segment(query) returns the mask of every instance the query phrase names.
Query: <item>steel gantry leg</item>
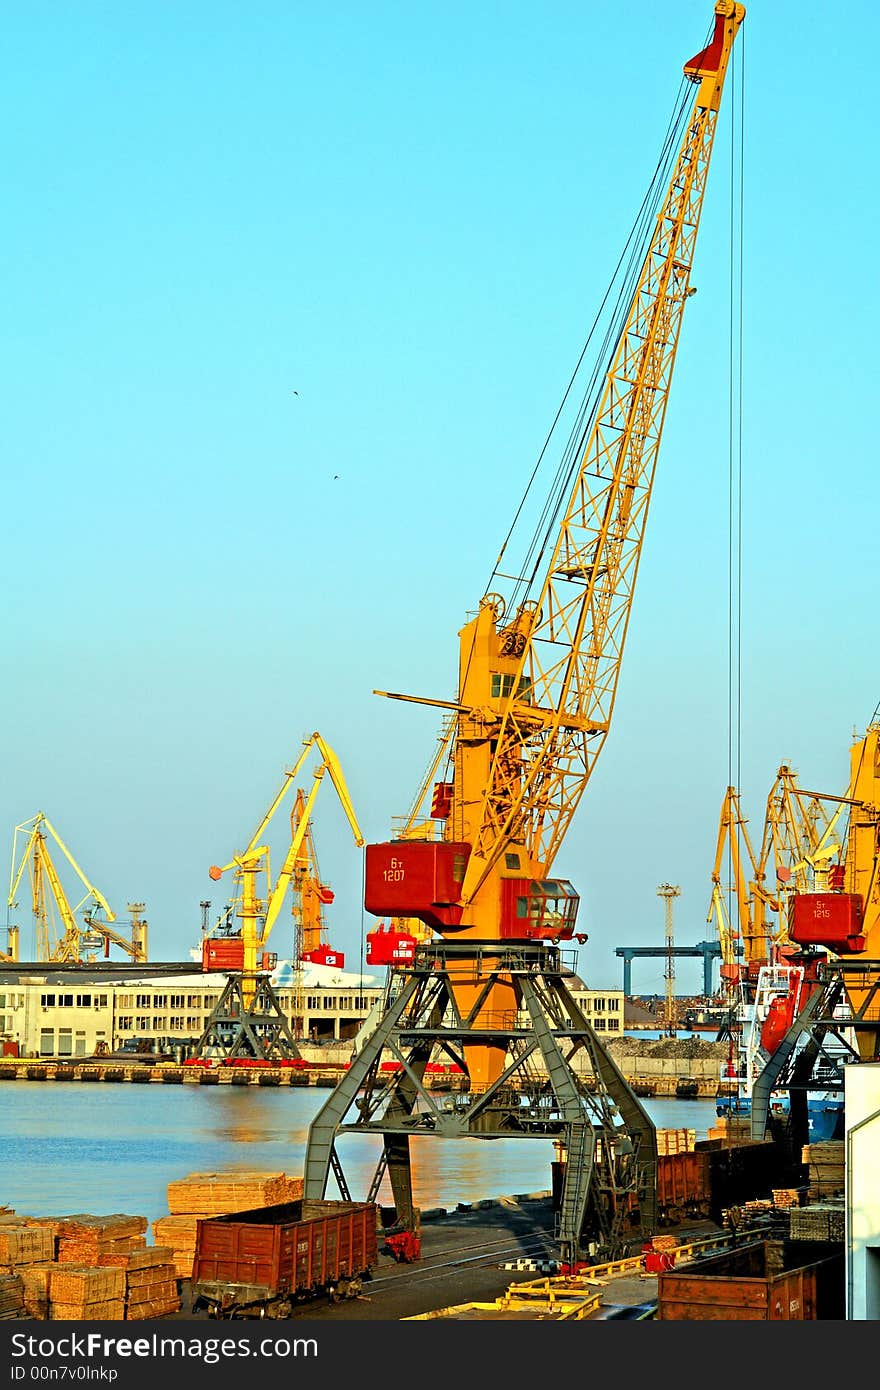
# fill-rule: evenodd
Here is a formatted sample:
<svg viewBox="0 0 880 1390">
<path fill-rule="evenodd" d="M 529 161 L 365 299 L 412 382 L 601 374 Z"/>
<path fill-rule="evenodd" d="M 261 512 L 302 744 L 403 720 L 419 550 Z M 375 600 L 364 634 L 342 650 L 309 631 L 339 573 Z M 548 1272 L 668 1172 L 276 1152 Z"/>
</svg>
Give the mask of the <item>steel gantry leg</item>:
<svg viewBox="0 0 880 1390">
<path fill-rule="evenodd" d="M 334 1140 L 344 1117 L 354 1102 L 372 1066 L 379 1056 L 421 984 L 419 976 L 408 977 L 400 993 L 365 1042 L 343 1078 L 315 1117 L 310 1127 L 305 1157 L 303 1194 L 305 1199 L 320 1199 L 324 1197 L 334 1151 Z"/>
</svg>

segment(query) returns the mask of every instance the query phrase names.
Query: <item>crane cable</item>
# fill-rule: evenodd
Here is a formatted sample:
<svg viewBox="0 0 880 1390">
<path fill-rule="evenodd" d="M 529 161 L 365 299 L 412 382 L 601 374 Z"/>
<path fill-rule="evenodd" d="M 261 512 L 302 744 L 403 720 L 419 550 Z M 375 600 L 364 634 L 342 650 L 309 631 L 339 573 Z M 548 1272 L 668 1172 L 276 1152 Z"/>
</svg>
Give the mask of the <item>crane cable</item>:
<svg viewBox="0 0 880 1390">
<path fill-rule="evenodd" d="M 578 359 L 499 552 L 487 590 L 493 589 L 502 561 L 581 369 L 601 318 L 607 307 L 615 283 L 619 281 L 617 296 L 601 343 L 597 351 L 586 387 L 547 498 L 541 511 L 519 573 L 514 579 L 515 587 L 510 604 L 515 607 L 519 598 L 527 595 L 536 577 L 564 500 L 571 488 L 576 470 L 599 404 L 601 389 L 610 359 L 625 325 L 660 202 L 666 191 L 683 124 L 689 112 L 690 83 L 683 77 L 652 177 Z"/>
<path fill-rule="evenodd" d="M 617 296 L 566 445 L 518 575 L 509 577 L 514 585 L 508 612 L 527 596 L 534 583 L 565 497 L 570 492 L 591 425 L 598 409 L 605 371 L 625 325 L 660 203 L 666 191 L 685 120 L 690 110 L 690 81 L 682 78 L 653 174 L 604 295 L 504 539 L 484 593 L 494 590 L 502 561 L 581 369 L 615 284 L 619 282 Z M 451 739 L 447 751 L 445 777 L 451 776 L 455 742 Z M 463 680 L 470 668 L 471 652 L 465 665 Z M 414 803 L 410 817 L 419 809 Z"/>
<path fill-rule="evenodd" d="M 731 56 L 730 189 L 729 378 L 728 509 L 728 754 L 727 784 L 741 790 L 742 778 L 742 569 L 743 547 L 742 503 L 743 335 L 744 130 L 745 52 L 743 39 L 740 45 L 742 61 L 738 62 L 736 48 Z M 733 921 L 733 901 L 732 836 L 740 831 L 736 824 L 728 837 L 728 920 Z"/>
</svg>

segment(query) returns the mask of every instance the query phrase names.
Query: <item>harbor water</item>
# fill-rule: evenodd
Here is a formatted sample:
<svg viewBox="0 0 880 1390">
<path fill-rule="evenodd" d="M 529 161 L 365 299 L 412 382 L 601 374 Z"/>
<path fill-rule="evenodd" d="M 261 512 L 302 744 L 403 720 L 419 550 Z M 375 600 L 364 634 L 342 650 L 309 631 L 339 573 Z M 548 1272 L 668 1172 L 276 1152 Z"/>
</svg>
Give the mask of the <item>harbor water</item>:
<svg viewBox="0 0 880 1390">
<path fill-rule="evenodd" d="M 331 1094 L 325 1087 L 214 1087 L 113 1084 L 66 1084 L 14 1081 L 0 1088 L 0 1151 L 3 1155 L 0 1204 L 27 1215 L 98 1214 L 124 1213 L 144 1216 L 151 1222 L 167 1214 L 167 1183 L 193 1173 L 257 1170 L 301 1174 L 311 1120 Z M 550 1190 L 553 1143 L 547 1139 L 420 1139 L 412 1141 L 414 1200 L 423 1208 L 450 1207 L 497 1196 Z M 658 1128 L 693 1128 L 697 1139 L 705 1138 L 716 1117 L 714 1100 L 662 1099 L 641 1102 Z M 379 1142 L 363 1135 L 341 1135 L 336 1145 L 353 1198 L 365 1199 L 379 1154 Z M 338 1196 L 332 1177 L 326 1195 Z M 379 1200 L 391 1202 L 384 1187 Z"/>
</svg>

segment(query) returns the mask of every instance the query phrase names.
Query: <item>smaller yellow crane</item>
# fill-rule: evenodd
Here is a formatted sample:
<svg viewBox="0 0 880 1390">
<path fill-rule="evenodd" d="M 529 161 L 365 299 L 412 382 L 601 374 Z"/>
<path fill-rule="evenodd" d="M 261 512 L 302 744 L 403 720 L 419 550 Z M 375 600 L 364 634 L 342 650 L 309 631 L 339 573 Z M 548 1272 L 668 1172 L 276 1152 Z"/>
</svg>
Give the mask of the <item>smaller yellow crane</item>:
<svg viewBox="0 0 880 1390">
<path fill-rule="evenodd" d="M 26 868 L 29 872 L 36 937 L 36 960 L 47 963 L 70 963 L 92 958 L 93 948 L 102 945 L 107 955 L 111 944 L 117 945 L 135 960 L 146 960 L 146 925 L 137 913 L 137 926 L 130 940 L 110 926 L 117 918 L 103 894 L 87 877 L 69 849 L 45 814 L 40 813 L 15 827 L 8 904 L 10 911 L 18 906 L 16 896 Z M 86 892 L 77 903 L 71 904 L 49 849 L 49 835 L 75 872 Z M 77 915 L 83 909 L 83 925 L 78 922 Z"/>
<path fill-rule="evenodd" d="M 206 936 L 202 945 L 202 968 L 228 972 L 228 982 L 197 1046 L 196 1056 L 220 1054 L 229 1059 L 248 1056 L 266 1059 L 296 1054 L 295 1042 L 268 978 L 276 959 L 265 950 L 288 890 L 299 900 L 292 905 L 298 949 L 293 952 L 294 989 L 293 1012 L 296 1018 L 302 1013 L 302 944 L 305 913 L 314 929 L 314 910 L 317 906 L 317 928 L 320 941 L 320 883 L 308 840 L 312 810 L 324 775 L 328 771 L 359 848 L 365 844 L 337 756 L 318 732 L 303 740 L 303 750 L 293 767 L 285 772 L 283 783 L 246 847 L 224 866 L 212 865 L 208 873 L 214 882 L 231 870 L 240 889 L 232 904 L 241 922 L 240 932 Z M 321 755 L 308 796 L 297 793 L 290 817 L 291 841 L 276 881 L 272 880 L 269 845 L 263 841 L 267 830 L 313 748 Z M 312 889 L 319 899 L 316 905 L 308 900 Z M 260 892 L 261 874 L 266 887 Z"/>
<path fill-rule="evenodd" d="M 213 865 L 208 872 L 213 881 L 218 881 L 227 871 L 234 870 L 236 881 L 241 885 L 238 914 L 241 920 L 241 969 L 244 980 L 244 996 L 246 1000 L 253 994 L 253 980 L 258 971 L 260 961 L 287 892 L 296 876 L 304 874 L 304 847 L 314 805 L 323 776 L 328 771 L 353 832 L 356 844 L 361 848 L 364 842 L 338 758 L 319 733 L 313 732 L 304 742 L 303 750 L 292 769 L 286 771 L 282 785 L 245 849 L 224 866 Z M 321 761 L 314 773 L 314 781 L 307 798 L 297 797 L 291 816 L 291 842 L 276 882 L 272 884 L 269 845 L 261 843 L 269 825 L 296 779 L 308 755 L 314 747 L 321 754 Z M 266 895 L 261 897 L 258 891 L 258 874 L 265 873 Z M 210 967 L 211 963 L 208 957 L 202 962 Z"/>
</svg>

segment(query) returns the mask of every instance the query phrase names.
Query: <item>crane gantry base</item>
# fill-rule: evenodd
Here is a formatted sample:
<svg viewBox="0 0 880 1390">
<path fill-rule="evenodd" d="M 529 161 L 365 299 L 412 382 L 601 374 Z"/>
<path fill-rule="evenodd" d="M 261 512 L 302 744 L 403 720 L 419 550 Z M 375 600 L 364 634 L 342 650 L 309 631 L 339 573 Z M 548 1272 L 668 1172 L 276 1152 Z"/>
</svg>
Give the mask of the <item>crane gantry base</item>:
<svg viewBox="0 0 880 1390">
<path fill-rule="evenodd" d="M 229 976 L 225 987 L 207 1022 L 194 1052 L 195 1057 L 249 1058 L 263 1060 L 299 1059 L 301 1055 L 277 995 L 266 974 L 252 976 L 236 974 Z"/>
<path fill-rule="evenodd" d="M 385 1173 L 391 1182 L 397 1228 L 415 1231 L 410 1137 L 554 1139 L 566 1155 L 556 1231 L 563 1258 L 575 1262 L 585 1246 L 592 1255 L 613 1258 L 654 1231 L 656 1219 L 657 1144 L 654 1125 L 585 1017 L 571 993 L 572 972 L 563 966 L 559 948 L 534 941 L 425 942 L 416 948 L 413 964 L 389 969 L 382 1014 L 310 1128 L 304 1168 L 304 1198 L 323 1199 L 331 1169 L 343 1198 L 351 1198 L 334 1142 L 340 1132 L 382 1137 L 383 1148 L 366 1200 L 376 1200 Z M 485 1015 L 476 1007 L 462 1017 L 454 987 L 466 980 L 477 984 L 484 999 L 498 982 L 512 985 L 519 1009 L 508 1016 Z M 466 1058 L 482 1046 L 506 1049 L 504 1069 L 496 1081 L 479 1091 L 471 1085 Z M 459 1089 L 448 1092 L 430 1090 L 424 1080 L 431 1060 L 453 1062 L 463 1074 Z M 353 1105 L 358 1118 L 345 1122 Z"/>
<path fill-rule="evenodd" d="M 844 1092 L 843 1065 L 861 1061 L 880 1061 L 880 960 L 850 959 L 825 962 L 819 969 L 819 983 L 754 1082 L 752 1092 L 750 1130 L 752 1140 L 764 1140 L 768 1126 L 772 1093 L 784 1090 L 789 1093 L 790 1143 L 798 1152 L 809 1140 L 807 1100 L 810 1092 Z M 846 995 L 851 983 L 862 978 L 865 982 L 858 1008 L 846 1007 Z M 855 1040 L 855 1046 L 847 1038 L 848 1032 Z"/>
</svg>

